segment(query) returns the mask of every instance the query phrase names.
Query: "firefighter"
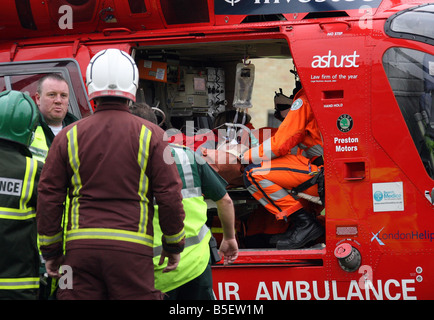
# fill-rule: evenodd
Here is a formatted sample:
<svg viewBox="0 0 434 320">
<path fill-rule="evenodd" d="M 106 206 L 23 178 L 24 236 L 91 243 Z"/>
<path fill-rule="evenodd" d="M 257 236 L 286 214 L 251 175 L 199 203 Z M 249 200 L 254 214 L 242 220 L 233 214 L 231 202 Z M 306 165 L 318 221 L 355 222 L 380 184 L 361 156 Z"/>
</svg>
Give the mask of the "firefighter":
<svg viewBox="0 0 434 320">
<path fill-rule="evenodd" d="M 96 100 L 96 113 L 64 128 L 54 139 L 42 171 L 38 192 L 37 220 L 41 251 L 46 261 L 49 276 L 72 280 L 70 286 L 59 280 L 58 299 L 162 299 L 162 293 L 154 288 L 153 255 L 153 230 L 154 198 L 159 207 L 160 225 L 163 232 L 162 241 L 162 259 L 169 258 L 165 272 L 173 271 L 177 267 L 185 241 L 181 192 L 182 184 L 175 164 L 166 164 L 164 152 L 168 145 L 163 139 L 164 131 L 159 127 L 131 114 L 129 104 L 135 99 L 138 83 L 138 68 L 129 54 L 117 49 L 109 49 L 98 52 L 91 60 L 86 71 L 86 80 L 90 99 Z M 70 200 L 66 230 L 66 255 L 62 256 L 63 229 L 62 224 L 63 203 L 68 192 Z M 65 274 L 60 274 L 59 268 L 62 264 L 67 266 Z"/>
<path fill-rule="evenodd" d="M 166 264 L 160 264 L 161 242 L 161 232 L 158 221 L 158 213 L 154 217 L 154 229 L 155 233 L 154 250 L 155 287 L 166 293 L 166 300 L 213 300 L 210 248 L 210 240 L 213 244 L 211 230 L 206 226 L 207 216 L 207 204 L 204 200 L 204 196 L 216 202 L 218 215 L 222 225 L 223 233 L 223 239 L 220 246 L 219 254 L 224 257 L 224 265 L 234 262 L 238 255 L 238 246 L 235 236 L 235 216 L 233 203 L 226 190 L 226 183 L 201 157 L 197 155 L 189 148 L 173 144 L 169 145 L 183 183 L 182 193 L 184 210 L 186 214 L 185 220 L 186 240 L 187 245 L 181 255 L 180 263 L 177 269 L 169 274 L 162 273 Z M 145 104 L 132 106 L 132 113 L 150 121 L 156 124 L 156 118 L 151 108 Z"/>
<path fill-rule="evenodd" d="M 1 254 L 0 263 L 0 299 L 37 299 L 39 284 L 39 257 L 37 245 L 36 214 L 37 185 L 42 168 L 42 163 L 33 158 L 28 148 L 31 142 L 38 119 L 38 111 L 36 105 L 30 97 L 18 91 L 5 91 L 0 94 L 0 250 Z"/>
<path fill-rule="evenodd" d="M 64 127 L 78 120 L 74 115 L 68 112 L 69 92 L 69 86 L 66 80 L 61 75 L 54 73 L 43 76 L 38 82 L 37 89 L 35 94 L 35 98 L 39 111 L 39 123 L 35 133 L 35 137 L 30 147 L 33 157 L 44 162 L 49 149 L 55 136 Z"/>
<path fill-rule="evenodd" d="M 275 215 L 277 220 L 290 218 L 292 223 L 288 230 L 277 242 L 277 249 L 295 249 L 300 248 L 320 237 L 325 231 L 312 214 L 306 211 L 300 201 L 289 194 L 287 190 L 295 187 L 310 179 L 312 175 L 319 171 L 319 167 L 322 163 L 323 147 L 322 137 L 303 88 L 296 92 L 291 108 L 280 107 L 279 111 L 284 119 L 275 134 L 268 140 L 244 153 L 244 163 L 252 163 L 245 168 L 245 175 L 246 187 L 253 196 L 270 212 Z M 317 187 L 315 184 L 304 192 L 311 195 L 318 195 Z M 297 146 L 299 151 L 295 154 L 291 154 L 291 149 Z M 288 97 L 286 105 L 292 103 Z"/>
</svg>

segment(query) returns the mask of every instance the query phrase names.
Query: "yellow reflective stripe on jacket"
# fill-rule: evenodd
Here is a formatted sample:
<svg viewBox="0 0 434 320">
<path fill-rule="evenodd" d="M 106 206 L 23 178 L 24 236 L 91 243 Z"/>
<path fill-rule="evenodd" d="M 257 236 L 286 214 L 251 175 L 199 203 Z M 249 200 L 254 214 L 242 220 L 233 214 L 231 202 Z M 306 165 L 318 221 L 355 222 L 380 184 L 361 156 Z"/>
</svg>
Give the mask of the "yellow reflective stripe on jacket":
<svg viewBox="0 0 434 320">
<path fill-rule="evenodd" d="M 0 278 L 0 290 L 9 290 L 28 289 L 38 289 L 39 287 L 39 278 L 37 277 L 27 277 L 25 278 Z"/>
<path fill-rule="evenodd" d="M 172 235 L 163 235 L 164 239 L 165 239 L 166 243 L 171 244 L 175 244 L 180 242 L 185 236 L 185 232 L 184 227 L 179 233 Z"/>
<path fill-rule="evenodd" d="M 37 215 L 35 210 L 31 208 L 23 209 L 0 208 L 0 219 L 22 220 L 25 220 L 33 218 Z"/>
<path fill-rule="evenodd" d="M 67 132 L 68 146 L 68 152 L 69 162 L 71 167 L 73 171 L 73 176 L 71 177 L 72 191 L 73 196 L 71 204 L 71 229 L 77 229 L 79 226 L 79 203 L 80 191 L 82 184 L 79 172 L 80 162 L 78 155 L 77 129 L 77 126 L 75 126 Z"/>
<path fill-rule="evenodd" d="M 63 232 L 61 232 L 53 236 L 39 235 L 39 242 L 40 246 L 48 246 L 62 241 L 63 237 Z"/>
<path fill-rule="evenodd" d="M 12 208 L 0 207 L 0 218 L 4 219 L 23 220 L 34 218 L 36 215 L 35 209 L 27 207 L 28 203 L 32 197 L 34 188 L 35 179 L 37 171 L 37 160 L 27 157 L 26 160 L 26 168 L 24 178 L 22 182 L 22 187 L 20 199 L 19 204 L 19 208 Z"/>
<path fill-rule="evenodd" d="M 149 129 L 144 126 L 142 126 L 140 134 L 139 147 L 138 156 L 137 160 L 140 167 L 141 168 L 138 194 L 140 198 L 140 214 L 139 227 L 138 229 L 139 233 L 145 234 L 146 232 L 148 221 L 148 206 L 149 200 L 146 196 L 148 191 L 149 183 L 148 179 L 146 175 L 146 171 L 149 155 L 149 147 L 152 133 Z"/>
<path fill-rule="evenodd" d="M 148 219 L 147 205 L 150 201 L 146 197 L 149 182 L 145 173 L 149 155 L 149 146 L 152 132 L 143 125 L 140 136 L 140 143 L 138 155 L 138 162 L 141 168 L 140 182 L 138 193 L 141 199 L 140 206 L 140 217 L 137 232 L 117 229 L 105 228 L 80 228 L 79 223 L 79 205 L 80 191 L 82 187 L 82 183 L 79 170 L 80 166 L 78 139 L 77 136 L 77 126 L 73 126 L 66 134 L 68 142 L 68 153 L 69 163 L 73 172 L 71 179 L 72 189 L 71 210 L 70 214 L 71 218 L 71 230 L 66 232 L 65 241 L 85 239 L 94 239 L 123 241 L 136 243 L 152 247 L 153 243 L 153 237 L 146 234 Z M 45 241 L 57 241 L 57 235 L 50 239 L 46 238 Z"/>
<path fill-rule="evenodd" d="M 34 159 L 26 157 L 26 170 L 23 183 L 23 187 L 21 195 L 20 204 L 20 209 L 21 209 L 25 210 L 30 199 L 31 199 L 34 187 L 34 182 L 37 170 L 37 161 Z"/>
<path fill-rule="evenodd" d="M 132 242 L 152 247 L 153 245 L 153 240 L 150 236 L 137 232 L 116 229 L 104 228 L 81 228 L 67 231 L 66 237 L 66 241 L 76 240 L 83 239 L 97 239 L 112 240 Z"/>
</svg>

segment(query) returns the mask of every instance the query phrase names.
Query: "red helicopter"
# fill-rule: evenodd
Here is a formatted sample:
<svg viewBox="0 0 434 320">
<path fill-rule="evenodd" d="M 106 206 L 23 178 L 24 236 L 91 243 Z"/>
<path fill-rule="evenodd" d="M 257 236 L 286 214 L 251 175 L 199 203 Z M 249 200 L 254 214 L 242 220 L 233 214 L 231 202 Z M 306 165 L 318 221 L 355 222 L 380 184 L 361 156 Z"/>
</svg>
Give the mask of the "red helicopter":
<svg viewBox="0 0 434 320">
<path fill-rule="evenodd" d="M 240 255 L 234 264 L 224 265 L 220 262 L 213 266 L 214 293 L 218 300 L 331 300 L 434 299 L 434 243 L 434 2 L 414 0 L 192 0 L 188 2 L 175 0 L 78 0 L 24 1 L 4 0 L 0 6 L 0 90 L 15 89 L 34 94 L 37 80 L 45 73 L 60 72 L 74 88 L 69 110 L 81 118 L 92 114 L 83 79 L 87 65 L 94 54 L 105 48 L 118 48 L 130 53 L 137 61 L 141 78 L 138 98 L 162 109 L 172 124 L 192 121 L 197 129 L 211 128 L 212 116 L 219 111 L 229 109 L 235 95 L 235 72 L 237 64 L 247 59 L 279 58 L 289 70 L 288 59 L 292 60 L 308 97 L 324 139 L 324 199 L 318 204 L 323 210 L 319 217 L 324 223 L 326 235 L 312 247 L 294 250 L 252 247 L 246 241 L 244 229 L 250 213 L 260 207 L 242 188 L 230 190 L 236 209 Z"/>
</svg>

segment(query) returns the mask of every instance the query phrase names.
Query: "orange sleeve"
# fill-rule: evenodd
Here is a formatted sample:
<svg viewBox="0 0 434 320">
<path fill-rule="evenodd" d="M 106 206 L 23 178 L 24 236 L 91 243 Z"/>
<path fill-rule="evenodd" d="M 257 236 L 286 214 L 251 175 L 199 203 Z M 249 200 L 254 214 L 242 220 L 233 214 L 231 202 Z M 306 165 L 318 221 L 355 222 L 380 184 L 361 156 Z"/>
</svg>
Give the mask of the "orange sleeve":
<svg viewBox="0 0 434 320">
<path fill-rule="evenodd" d="M 304 135 L 310 112 L 310 106 L 302 91 L 304 90 L 301 90 L 294 101 L 289 112 L 275 134 L 269 139 L 265 140 L 262 144 L 247 151 L 244 155 L 244 161 L 247 162 L 259 163 L 265 160 L 270 160 L 277 157 L 288 154 L 291 150 L 294 147 L 302 141 L 303 141 Z"/>
</svg>

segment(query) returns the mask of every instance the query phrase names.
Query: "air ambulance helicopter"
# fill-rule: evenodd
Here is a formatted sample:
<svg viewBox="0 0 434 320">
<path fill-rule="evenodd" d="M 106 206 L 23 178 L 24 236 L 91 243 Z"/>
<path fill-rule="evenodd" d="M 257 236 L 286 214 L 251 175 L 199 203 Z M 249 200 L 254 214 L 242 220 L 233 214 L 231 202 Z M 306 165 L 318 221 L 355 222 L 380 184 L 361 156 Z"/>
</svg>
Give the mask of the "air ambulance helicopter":
<svg viewBox="0 0 434 320">
<path fill-rule="evenodd" d="M 88 101 L 83 79 L 87 65 L 94 54 L 106 48 L 118 48 L 131 54 L 137 62 L 141 78 L 138 98 L 160 108 L 172 124 L 193 121 L 195 130 L 210 129 L 213 115 L 230 107 L 237 94 L 237 64 L 247 59 L 276 58 L 292 60 L 318 122 L 324 141 L 324 192 L 322 220 L 326 231 L 324 238 L 311 247 L 293 250 L 248 246 L 242 231 L 251 210 L 260 206 L 241 188 L 230 192 L 236 207 L 238 238 L 241 250 L 237 261 L 231 265 L 216 263 L 213 267 L 214 292 L 217 299 L 315 300 L 433 299 L 434 273 L 434 118 L 434 3 L 421 0 L 235 0 L 80 0 L 20 1 L 2 0 L 0 17 L 0 90 L 13 89 L 34 94 L 37 80 L 45 73 L 60 72 L 71 84 L 70 111 L 79 117 L 91 116 L 93 108 Z"/>
</svg>

